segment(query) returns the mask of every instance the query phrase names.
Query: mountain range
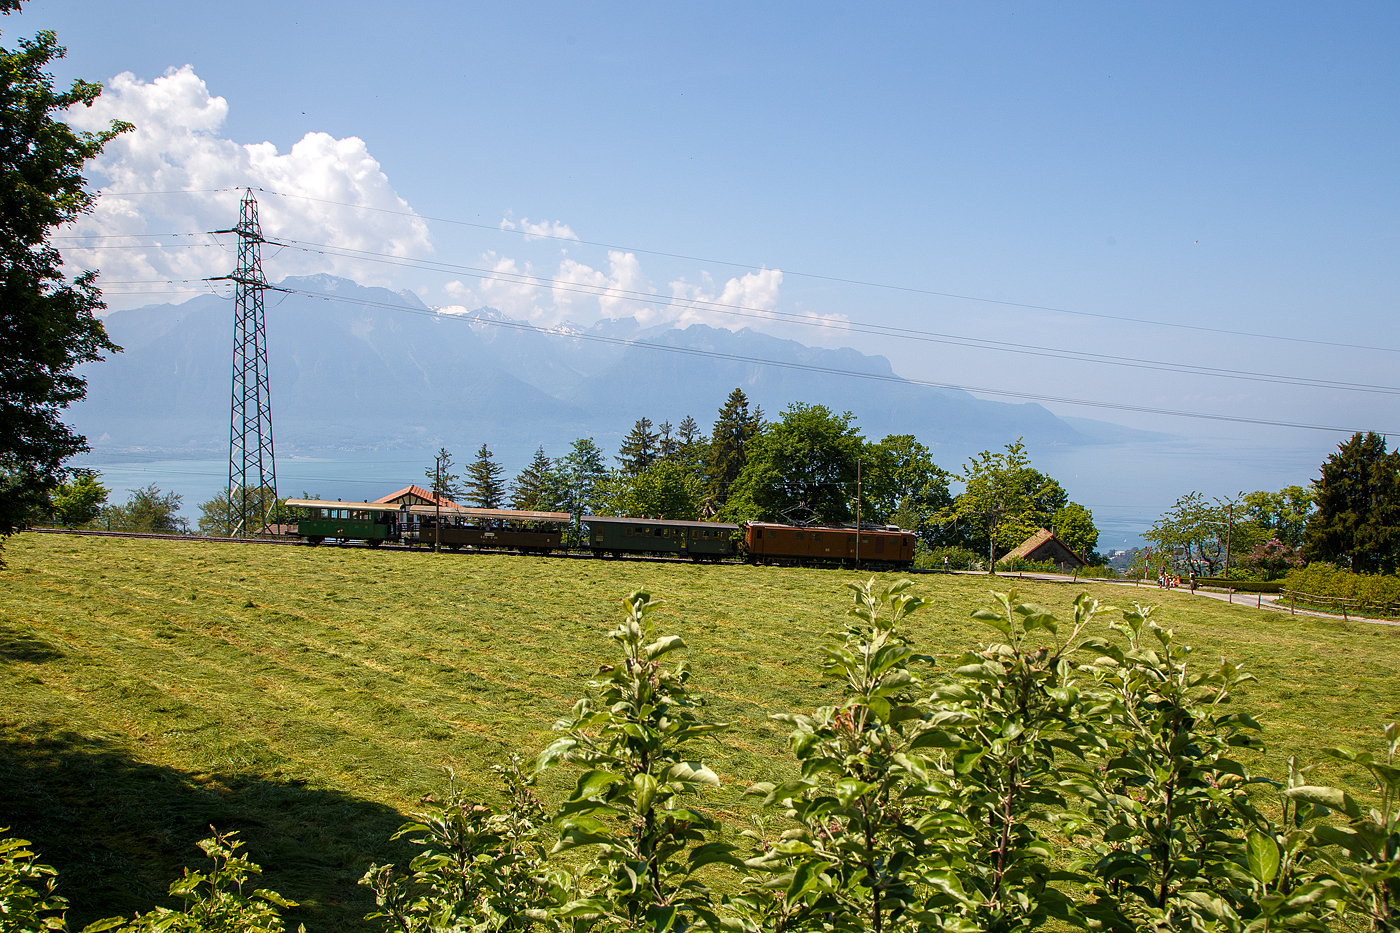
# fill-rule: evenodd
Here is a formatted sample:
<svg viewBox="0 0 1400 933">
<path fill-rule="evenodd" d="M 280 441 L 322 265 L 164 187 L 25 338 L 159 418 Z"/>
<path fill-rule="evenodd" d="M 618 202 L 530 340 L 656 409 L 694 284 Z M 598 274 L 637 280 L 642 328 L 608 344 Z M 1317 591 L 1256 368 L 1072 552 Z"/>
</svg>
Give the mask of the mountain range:
<svg viewBox="0 0 1400 933">
<path fill-rule="evenodd" d="M 738 385 L 771 419 L 791 402 L 818 403 L 855 414 L 861 430 L 872 440 L 894 433 L 915 434 L 948 467 L 970 454 L 1023 437 L 1034 446 L 1089 445 L 1161 437 L 1104 422 L 1059 418 L 1040 405 L 987 401 L 960 390 L 917 385 L 895 375 L 887 359 L 849 349 L 821 349 L 747 329 L 733 331 L 704 325 L 644 327 L 633 318 L 606 319 L 588 327 L 566 325 L 544 332 L 489 308 L 462 314 L 438 313 L 413 295 L 319 275 L 284 279 L 285 294 L 267 292 L 266 323 L 274 424 L 279 453 L 446 447 L 464 454 L 486 441 L 505 461 L 523 460 L 538 444 L 557 454 L 575 437 L 592 436 L 609 451 L 640 416 L 675 424 L 690 414 L 706 430 L 728 393 Z M 71 409 L 70 419 L 100 454 L 204 456 L 227 451 L 233 306 L 229 299 L 206 294 L 184 302 L 114 312 L 104 319 L 109 335 L 124 351 L 83 369 L 89 381 L 88 398 Z"/>
</svg>

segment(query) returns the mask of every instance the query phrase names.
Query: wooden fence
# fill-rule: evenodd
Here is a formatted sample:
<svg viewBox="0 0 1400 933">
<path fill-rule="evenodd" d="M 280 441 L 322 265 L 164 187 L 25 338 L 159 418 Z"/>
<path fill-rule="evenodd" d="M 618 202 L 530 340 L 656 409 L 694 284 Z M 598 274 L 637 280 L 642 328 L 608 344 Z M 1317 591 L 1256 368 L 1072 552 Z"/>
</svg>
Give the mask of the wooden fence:
<svg viewBox="0 0 1400 933">
<path fill-rule="evenodd" d="M 1346 619 L 1352 614 L 1391 617 L 1400 615 L 1400 602 L 1390 602 L 1327 596 L 1286 589 L 1281 589 L 1281 595 L 1289 600 L 1290 611 L 1295 613 L 1296 608 L 1299 603 L 1312 607 L 1339 613 Z"/>
</svg>

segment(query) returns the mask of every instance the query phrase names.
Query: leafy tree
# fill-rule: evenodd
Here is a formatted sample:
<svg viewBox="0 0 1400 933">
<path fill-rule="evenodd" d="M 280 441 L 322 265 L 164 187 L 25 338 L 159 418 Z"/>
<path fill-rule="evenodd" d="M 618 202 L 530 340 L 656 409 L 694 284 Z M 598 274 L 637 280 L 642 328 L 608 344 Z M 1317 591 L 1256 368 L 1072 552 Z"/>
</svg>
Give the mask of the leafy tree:
<svg viewBox="0 0 1400 933">
<path fill-rule="evenodd" d="M 538 756 L 541 770 L 565 762 L 583 767 L 572 792 L 558 812 L 559 839 L 553 853 L 584 849 L 593 855 L 580 871 L 582 895 L 556 912 L 560 919 L 591 919 L 599 930 L 683 931 L 700 923 L 717 930 L 716 898 L 696 871 L 721 861 L 742 868 L 730 845 L 713 840 L 719 823 L 687 803 L 705 787 L 719 787 L 719 777 L 701 760 L 695 741 L 730 727 L 728 723 L 706 722 L 701 715 L 703 701 L 691 692 L 689 665 L 683 660 L 668 668 L 664 656 L 686 646 L 678 635 L 657 635 L 651 615 L 660 603 L 645 592 L 633 592 L 624 601 L 629 615 L 612 634 L 622 653 L 617 663 L 603 665 L 589 687 L 597 694 L 578 700 L 569 716 L 556 726 L 563 733 Z"/>
<path fill-rule="evenodd" d="M 97 475 L 93 470 L 77 469 L 72 472 L 72 479 L 60 484 L 52 494 L 50 500 L 53 513 L 60 523 L 69 526 L 85 525 L 97 517 L 110 492 L 97 480 Z"/>
<path fill-rule="evenodd" d="M 1240 566 L 1262 571 L 1265 580 L 1271 580 L 1302 563 L 1301 559 L 1293 548 L 1275 538 L 1259 544 L 1249 553 L 1239 559 Z"/>
<path fill-rule="evenodd" d="M 93 198 L 80 171 L 84 163 L 99 154 L 107 141 L 131 127 L 117 121 L 100 133 L 76 132 L 60 117 L 66 108 L 79 104 L 90 106 L 102 91 L 99 84 L 76 80 L 67 92 L 57 92 L 47 67 L 66 53 L 49 30 L 22 41 L 17 51 L 0 48 L 0 235 L 0 429 L 0 539 L 15 532 L 34 509 L 46 506 L 47 493 L 64 479 L 63 460 L 88 449 L 85 439 L 59 420 L 63 409 L 86 396 L 86 381 L 74 369 L 120 349 L 110 341 L 96 313 L 104 308 L 94 272 L 85 272 L 69 283 L 63 273 L 60 253 L 48 242 L 52 230 L 91 209 Z M 19 9 L 17 0 L 7 0 L 0 8 L 5 14 Z"/>
<path fill-rule="evenodd" d="M 938 516 L 953 503 L 948 484 L 951 475 L 934 463 L 928 448 L 911 435 L 890 435 L 876 445 L 868 445 L 863 456 L 866 462 L 862 487 L 862 517 L 878 522 L 889 522 L 914 531 L 931 547 L 938 542 Z"/>
<path fill-rule="evenodd" d="M 750 414 L 747 396 L 736 386 L 720 410 L 712 431 L 708 454 L 707 473 L 709 481 L 709 493 L 721 506 L 728 500 L 730 488 L 738 479 L 746 463 L 750 443 L 762 430 L 763 423 L 761 407 Z"/>
<path fill-rule="evenodd" d="M 679 462 L 665 459 L 656 461 L 640 473 L 630 477 L 618 471 L 612 474 L 603 484 L 601 496 L 603 514 L 640 517 L 665 518 L 676 520 L 697 520 L 700 516 L 703 486 L 700 479 Z"/>
<path fill-rule="evenodd" d="M 188 521 L 178 514 L 183 498 L 180 494 L 172 492 L 164 493 L 153 483 L 146 487 L 128 491 L 128 499 L 123 505 L 106 507 L 102 511 L 100 517 L 110 529 L 147 533 L 170 534 L 183 534 L 188 532 Z"/>
<path fill-rule="evenodd" d="M 994 568 L 994 555 L 1016 547 L 1037 530 L 1052 523 L 1052 516 L 1067 504 L 1068 498 L 1058 482 L 1033 469 L 1022 439 L 1007 445 L 1004 452 L 983 451 L 964 465 L 962 479 L 966 487 L 941 517 L 944 522 L 955 522 L 964 530 L 966 537 L 986 550 Z"/>
<path fill-rule="evenodd" d="M 838 416 L 824 406 L 793 403 L 783 412 L 779 420 L 749 441 L 745 467 L 733 485 L 724 513 L 733 519 L 780 520 L 807 509 L 817 521 L 829 523 L 846 522 L 852 520 L 857 464 L 866 447 L 849 411 Z"/>
<path fill-rule="evenodd" d="M 1400 452 L 1388 452 L 1385 437 L 1374 433 L 1356 433 L 1322 464 L 1320 478 L 1313 483 L 1316 511 L 1306 524 L 1304 554 L 1309 560 L 1322 560 L 1346 565 L 1355 572 L 1394 573 L 1400 560 Z"/>
<path fill-rule="evenodd" d="M 201 514 L 196 526 L 201 534 L 212 536 L 233 536 L 243 511 L 237 507 L 238 501 L 231 500 L 229 492 L 226 488 L 207 501 L 199 504 Z M 269 516 L 269 524 L 291 520 L 283 504 L 285 500 L 277 498 L 275 490 L 269 487 L 247 489 L 247 497 L 253 508 L 253 514 Z"/>
<path fill-rule="evenodd" d="M 621 470 L 625 475 L 632 476 L 639 474 L 654 462 L 659 454 L 657 445 L 658 435 L 651 431 L 652 423 L 648 418 L 643 417 L 638 420 L 621 445 L 617 459 L 621 466 Z"/>
<path fill-rule="evenodd" d="M 1276 539 L 1291 550 L 1302 548 L 1307 521 L 1313 512 L 1314 504 L 1312 491 L 1297 485 L 1290 485 L 1277 492 L 1255 491 L 1244 496 L 1244 507 L 1242 514 L 1244 521 L 1258 528 L 1264 537 Z"/>
<path fill-rule="evenodd" d="M 544 834 L 549 819 L 532 789 L 536 778 L 522 774 L 519 759 L 513 756 L 509 765 L 490 768 L 503 779 L 509 806 L 502 811 L 472 800 L 452 782 L 444 802 L 429 796 L 429 808 L 401 827 L 393 838 L 404 838 L 423 850 L 410 861 L 410 875 L 397 873 L 393 865 L 372 865 L 360 881 L 374 891 L 378 909 L 365 919 L 387 921 L 386 926 L 397 933 L 435 933 L 439 931 L 472 929 L 502 933 L 540 929 L 541 925 L 527 914 L 564 901 L 558 886 L 544 871 L 548 848 Z"/>
<path fill-rule="evenodd" d="M 429 491 L 441 499 L 455 501 L 464 498 L 467 491 L 461 482 L 462 476 L 454 471 L 455 467 L 453 455 L 443 446 L 436 455 L 433 463 L 426 468 L 424 474 Z"/>
<path fill-rule="evenodd" d="M 1077 503 L 1069 502 L 1055 512 L 1051 520 L 1057 536 L 1068 547 L 1091 564 L 1097 563 L 1100 559 L 1095 550 L 1100 533 L 1094 524 L 1091 510 Z"/>
<path fill-rule="evenodd" d="M 912 585 L 906 580 L 877 591 L 873 581 L 848 585 L 855 595 L 843 633 L 828 636 L 822 675 L 840 685 L 842 696 L 836 705 L 821 707 L 811 714 L 785 714 L 772 717 L 793 727 L 790 744 L 802 770 L 795 780 L 755 783 L 748 793 L 762 797 L 764 805 L 781 807 L 797 824 L 778 840 L 763 839 L 761 854 L 747 864 L 757 872 L 737 903 L 753 927 L 766 930 L 828 929 L 880 933 L 908 929 L 937 929 L 924 909 L 922 887 L 932 879 L 928 856 L 939 842 L 951 842 L 949 828 L 963 829 L 966 823 L 956 811 L 912 806 L 929 791 L 930 770 L 918 747 L 926 716 L 918 701 L 921 669 L 932 666 L 933 658 L 917 653 L 895 627 L 927 601 L 904 593 Z M 934 883 L 950 884 L 945 870 Z"/>
<path fill-rule="evenodd" d="M 1198 576 L 1213 576 L 1223 563 L 1225 552 L 1226 516 L 1219 504 L 1209 501 L 1200 492 L 1193 492 L 1178 498 L 1171 509 L 1164 513 L 1143 536 L 1156 546 L 1151 560 L 1167 562 L 1162 566 L 1170 566 L 1177 556 Z"/>
<path fill-rule="evenodd" d="M 552 462 L 545 454 L 541 445 L 528 465 L 523 469 L 514 481 L 510 502 L 512 508 L 533 511 L 552 511 L 553 502 L 549 500 L 554 470 Z"/>
<path fill-rule="evenodd" d="M 500 508 L 504 501 L 503 467 L 494 461 L 493 454 L 484 442 L 477 452 L 474 462 L 467 468 L 465 488 L 468 501 L 478 508 L 494 509 Z"/>
</svg>

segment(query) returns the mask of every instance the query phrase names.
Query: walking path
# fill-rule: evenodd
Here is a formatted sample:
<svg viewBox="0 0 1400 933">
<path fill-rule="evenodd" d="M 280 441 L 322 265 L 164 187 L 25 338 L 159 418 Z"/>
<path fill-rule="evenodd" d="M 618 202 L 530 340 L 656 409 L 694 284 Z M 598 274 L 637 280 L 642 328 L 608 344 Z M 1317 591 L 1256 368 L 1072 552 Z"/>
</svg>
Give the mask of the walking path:
<svg viewBox="0 0 1400 933">
<path fill-rule="evenodd" d="M 1252 597 L 1256 604 L 1253 608 L 1265 609 L 1296 615 L 1391 626 L 1400 626 L 1400 621 L 1378 619 L 1324 612 L 1316 610 L 1290 607 L 1280 596 L 1269 594 L 1259 594 L 1229 593 L 1199 588 L 1193 592 L 1189 587 L 1173 587 L 1171 592 L 1229 602 L 1236 605 L 1247 606 Z M 1037 573 L 1018 573 L 997 574 L 1003 579 L 1016 579 L 1020 578 L 1059 583 L 1082 582 L 1095 582 L 1118 586 L 1155 590 L 1163 589 L 1154 584 L 1131 580 L 1089 578 L 1079 581 L 1069 574 Z M 985 571 L 952 571 L 960 574 L 986 576 Z"/>
</svg>

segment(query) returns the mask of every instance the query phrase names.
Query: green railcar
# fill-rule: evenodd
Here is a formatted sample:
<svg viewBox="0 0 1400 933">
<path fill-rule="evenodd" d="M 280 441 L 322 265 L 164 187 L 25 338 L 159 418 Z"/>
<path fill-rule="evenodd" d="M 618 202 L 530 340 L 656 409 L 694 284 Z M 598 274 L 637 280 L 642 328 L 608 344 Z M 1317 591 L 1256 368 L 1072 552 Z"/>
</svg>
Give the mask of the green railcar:
<svg viewBox="0 0 1400 933">
<path fill-rule="evenodd" d="M 735 555 L 740 526 L 728 523 L 666 520 L 622 517 L 584 516 L 581 521 L 588 529 L 586 545 L 597 556 L 610 555 L 617 558 L 625 554 L 644 554 L 685 557 L 698 561 L 723 559 Z"/>
<path fill-rule="evenodd" d="M 362 539 L 375 548 L 387 540 L 399 540 L 399 524 L 397 507 L 379 503 L 347 502 L 343 501 L 288 499 L 286 505 L 297 509 L 303 514 L 297 523 L 297 533 L 312 545 L 318 545 L 328 539 L 343 542 Z"/>
</svg>

